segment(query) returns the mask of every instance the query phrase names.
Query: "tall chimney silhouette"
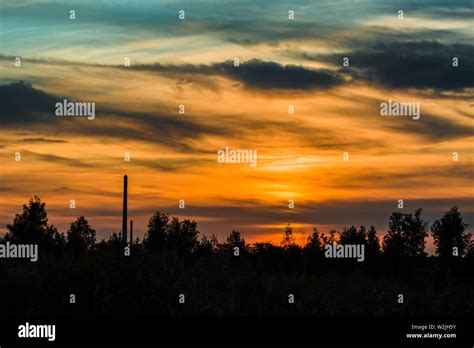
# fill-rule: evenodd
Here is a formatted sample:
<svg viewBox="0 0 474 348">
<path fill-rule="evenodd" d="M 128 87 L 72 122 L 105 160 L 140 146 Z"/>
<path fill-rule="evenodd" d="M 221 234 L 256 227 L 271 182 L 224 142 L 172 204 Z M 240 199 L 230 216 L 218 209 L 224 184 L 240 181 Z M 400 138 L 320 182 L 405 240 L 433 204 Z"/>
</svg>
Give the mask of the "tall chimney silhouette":
<svg viewBox="0 0 474 348">
<path fill-rule="evenodd" d="M 124 175 L 124 179 L 123 198 L 123 207 L 122 228 L 122 242 L 126 243 L 127 241 L 127 197 L 128 179 L 127 175 Z"/>
<path fill-rule="evenodd" d="M 133 220 L 131 220 L 130 223 L 130 246 L 132 245 L 133 241 Z"/>
</svg>

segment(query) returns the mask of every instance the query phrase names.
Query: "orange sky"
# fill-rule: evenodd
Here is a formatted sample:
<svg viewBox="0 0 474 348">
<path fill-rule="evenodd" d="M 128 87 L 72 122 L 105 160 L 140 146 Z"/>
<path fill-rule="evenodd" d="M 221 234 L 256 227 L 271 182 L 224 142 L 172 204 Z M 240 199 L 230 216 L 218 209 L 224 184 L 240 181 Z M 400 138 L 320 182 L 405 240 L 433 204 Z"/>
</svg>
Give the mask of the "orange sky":
<svg viewBox="0 0 474 348">
<path fill-rule="evenodd" d="M 327 56 L 356 48 L 342 45 L 343 31 L 349 37 L 355 32 L 404 31 L 413 35 L 402 42 L 424 38 L 413 32 L 418 24 L 408 21 L 402 29 L 399 22 L 383 21 L 384 16 L 393 16 L 389 9 L 368 19 L 361 18 L 349 28 L 336 29 L 326 37 L 301 37 L 262 39 L 250 44 L 238 44 L 209 31 L 196 30 L 197 22 L 192 23 L 185 34 L 156 37 L 140 34 L 137 28 L 130 26 L 135 39 L 115 42 L 113 23 L 99 30 L 95 39 L 78 43 L 80 38 L 91 36 L 90 27 L 63 29 L 43 49 L 38 42 L 28 49 L 20 35 L 15 45 L 8 38 L 0 62 L 0 73 L 4 86 L 24 80 L 39 94 L 55 98 L 97 103 L 95 120 L 56 118 L 53 110 L 7 110 L 1 132 L 0 232 L 32 195 L 37 194 L 46 202 L 51 222 L 64 231 L 78 215 L 85 215 L 102 237 L 121 228 L 121 187 L 123 174 L 129 175 L 129 215 L 134 221 L 139 237 L 145 232 L 147 220 L 155 210 L 163 210 L 182 217 L 196 219 L 200 232 L 207 234 L 216 233 L 221 239 L 233 229 L 241 229 L 248 241 L 279 241 L 285 223 L 293 223 L 297 241 L 310 233 L 313 225 L 325 230 L 351 225 L 375 224 L 381 234 L 385 233 L 389 215 L 397 209 L 397 199 L 404 199 L 406 213 L 422 206 L 431 222 L 456 203 L 468 222 L 473 223 L 472 184 L 472 88 L 394 88 L 387 84 L 339 71 L 339 61 L 328 62 Z M 343 76 L 344 80 L 329 86 L 267 88 L 244 75 L 236 75 L 218 64 L 231 61 L 237 55 L 243 64 L 264 66 L 265 62 L 276 62 L 284 69 L 288 64 L 319 73 L 319 69 Z M 380 117 L 379 104 L 388 100 L 420 102 L 421 119 Z M 259 162 L 255 168 L 245 164 L 217 163 L 217 150 L 227 148 L 257 150 Z M 423 25 L 451 29 L 463 43 L 467 20 L 452 19 L 437 23 L 428 21 L 420 11 L 417 15 L 425 20 Z M 306 60 L 296 54 L 304 51 L 309 55 L 324 55 L 324 59 Z M 15 69 L 12 59 L 19 53 L 23 55 L 23 65 Z M 132 56 L 132 66 L 128 68 L 119 65 L 126 54 Z M 9 23 L 3 34 L 14 33 L 14 24 Z M 178 209 L 179 199 L 185 199 L 186 209 Z M 186 114 L 178 114 L 179 104 L 185 105 Z M 76 209 L 69 209 L 70 198 L 76 200 Z M 295 209 L 288 209 L 288 200 L 295 200 Z M 14 161 L 15 152 L 21 152 L 21 162 Z M 131 154 L 131 162 L 124 161 L 125 151 Z M 295 106 L 295 114 L 287 113 L 290 104 Z M 453 152 L 459 153 L 459 161 L 452 161 Z M 61 48 L 53 42 L 70 42 Z M 349 153 L 349 161 L 343 161 L 343 152 Z M 446 40 L 443 45 L 453 45 L 453 39 Z M 25 99 L 24 104 L 34 107 L 33 102 Z M 33 121 L 26 117 L 25 112 L 34 115 Z"/>
</svg>

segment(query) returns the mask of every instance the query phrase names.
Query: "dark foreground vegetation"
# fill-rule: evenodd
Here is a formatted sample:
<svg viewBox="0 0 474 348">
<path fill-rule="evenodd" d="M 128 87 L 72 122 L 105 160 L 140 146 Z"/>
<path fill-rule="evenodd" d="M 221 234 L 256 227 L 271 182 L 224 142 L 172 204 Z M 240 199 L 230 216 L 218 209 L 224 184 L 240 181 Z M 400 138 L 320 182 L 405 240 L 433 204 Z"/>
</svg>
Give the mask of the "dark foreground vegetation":
<svg viewBox="0 0 474 348">
<path fill-rule="evenodd" d="M 219 242 L 215 236 L 198 238 L 197 222 L 172 218 L 160 211 L 150 218 L 147 235 L 144 239 L 124 244 L 116 233 L 107 240 L 97 242 L 94 230 L 84 217 L 78 217 L 64 236 L 48 223 L 45 205 L 35 196 L 15 218 L 0 243 L 39 244 L 39 261 L 11 259 L 0 259 L 0 295 L 3 301 L 0 312 L 6 317 L 20 317 L 37 315 L 83 317 L 124 317 L 174 315 L 259 315 L 290 314 L 323 316 L 342 315 L 385 315 L 402 314 L 425 315 L 474 314 L 474 250 L 472 241 L 457 206 L 452 208 L 430 226 L 422 218 L 420 209 L 411 214 L 392 213 L 389 230 L 380 244 L 374 227 L 347 228 L 340 232 L 320 233 L 315 229 L 304 247 L 295 244 L 290 224 L 285 229 L 281 246 L 266 243 L 246 244 L 238 231 L 233 231 L 225 241 Z M 329 259 L 324 256 L 324 245 L 334 242 L 342 244 L 365 244 L 365 261 L 359 263 L 354 259 Z M 434 235 L 437 256 L 428 257 L 424 251 L 424 241 L 429 231 Z M 290 295 L 294 295 L 294 303 L 288 300 Z"/>
</svg>

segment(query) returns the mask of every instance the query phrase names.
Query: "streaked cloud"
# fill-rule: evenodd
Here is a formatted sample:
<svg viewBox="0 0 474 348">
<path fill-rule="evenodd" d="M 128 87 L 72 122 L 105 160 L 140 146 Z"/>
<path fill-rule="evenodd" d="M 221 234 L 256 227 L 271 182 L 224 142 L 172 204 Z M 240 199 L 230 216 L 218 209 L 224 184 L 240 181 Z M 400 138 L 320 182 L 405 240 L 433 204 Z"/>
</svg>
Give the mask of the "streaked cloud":
<svg viewBox="0 0 474 348">
<path fill-rule="evenodd" d="M 257 59 L 252 59 L 241 63 L 237 68 L 232 61 L 217 63 L 208 66 L 202 65 L 197 66 L 188 64 L 176 66 L 177 65 L 163 65 L 159 64 L 134 66 L 133 69 L 152 71 L 161 73 L 219 75 L 226 76 L 243 83 L 246 87 L 264 89 L 294 89 L 301 90 L 317 88 L 328 88 L 342 83 L 344 79 L 335 72 L 321 69 L 317 70 L 294 65 L 283 65 L 273 62 L 268 62 Z"/>
</svg>

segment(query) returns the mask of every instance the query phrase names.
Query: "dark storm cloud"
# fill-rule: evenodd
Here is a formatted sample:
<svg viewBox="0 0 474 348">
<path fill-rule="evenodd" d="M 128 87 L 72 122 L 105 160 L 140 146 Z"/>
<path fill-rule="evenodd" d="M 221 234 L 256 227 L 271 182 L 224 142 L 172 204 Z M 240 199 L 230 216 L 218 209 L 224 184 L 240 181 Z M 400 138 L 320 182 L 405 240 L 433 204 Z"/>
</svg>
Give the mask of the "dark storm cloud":
<svg viewBox="0 0 474 348">
<path fill-rule="evenodd" d="M 153 64 L 143 64 L 126 67 L 122 65 L 105 65 L 54 60 L 36 59 L 29 59 L 25 58 L 24 61 L 44 64 L 101 67 L 154 72 L 174 78 L 180 83 L 198 83 L 202 85 L 212 85 L 212 76 L 224 76 L 242 83 L 248 87 L 256 89 L 279 89 L 298 90 L 323 89 L 338 85 L 344 82 L 343 76 L 334 70 L 322 69 L 313 69 L 298 65 L 284 65 L 276 62 L 257 59 L 251 59 L 240 63 L 240 67 L 235 67 L 233 61 L 227 61 L 207 65 L 203 64 L 182 64 L 178 65 L 157 63 Z M 10 93 L 15 88 L 21 93 L 31 93 L 36 100 L 38 92 L 28 84 L 20 83 L 13 83 L 6 86 L 4 93 Z M 49 112 L 51 102 L 58 100 L 49 98 L 49 104 L 43 101 L 43 109 Z M 0 55 L 0 60 L 14 60 L 13 56 Z M 17 98 L 12 110 L 17 110 L 22 101 Z"/>
<path fill-rule="evenodd" d="M 15 98 L 9 101 L 8 107 L 0 111 L 1 121 L 0 128 L 9 129 L 23 128 L 25 137 L 18 142 L 23 143 L 43 143 L 66 142 L 67 136 L 92 136 L 120 140 L 124 142 L 134 140 L 163 145 L 183 153 L 202 154 L 215 154 L 216 149 L 200 148 L 194 140 L 207 135 L 225 136 L 238 133 L 245 135 L 246 142 L 256 146 L 260 141 L 260 133 L 256 133 L 255 128 L 265 133 L 270 138 L 278 139 L 285 133 L 298 134 L 306 147 L 337 149 L 343 146 L 356 146 L 360 148 L 371 148 L 382 145 L 377 141 L 361 138 L 348 138 L 330 130 L 322 130 L 303 125 L 296 121 L 288 121 L 248 119 L 242 124 L 242 119 L 246 115 L 224 115 L 219 118 L 219 125 L 194 122 L 190 120 L 168 115 L 166 113 L 156 114 L 110 110 L 103 110 L 96 104 L 96 120 L 59 118 L 54 115 L 54 103 L 65 98 L 48 94 L 27 84 L 17 83 L 0 87 L 0 100 L 6 100 L 15 91 Z M 187 158 L 182 160 L 176 159 L 163 159 L 147 161 L 134 160 L 133 164 L 164 171 L 172 171 L 191 165 L 205 164 L 208 160 Z M 199 67 L 187 65 L 182 69 L 178 67 L 166 67 L 167 71 L 206 71 L 210 66 Z M 16 107 L 22 111 L 17 113 Z"/>
<path fill-rule="evenodd" d="M 108 109 L 101 109 L 100 105 L 96 105 L 96 119 L 88 120 L 84 117 L 77 118 L 59 117 L 55 116 L 55 103 L 64 99 L 72 100 L 65 97 L 55 96 L 35 88 L 25 83 L 11 83 L 13 84 L 0 86 L 0 118 L 1 122 L 0 127 L 6 129 L 18 129 L 19 125 L 24 130 L 34 131 L 36 135 L 43 134 L 50 136 L 78 135 L 116 138 L 126 140 L 136 140 L 158 144 L 186 152 L 200 152 L 187 142 L 193 141 L 207 135 L 227 135 L 231 130 L 213 125 L 200 124 L 189 119 L 178 118 L 164 113 L 151 113 L 127 112 Z M 125 121 L 127 125 L 117 124 L 117 120 Z"/>
<path fill-rule="evenodd" d="M 3 125 L 11 123 L 21 124 L 22 123 L 33 123 L 45 121 L 54 114 L 55 104 L 60 98 L 55 96 L 34 88 L 29 84 L 22 82 L 18 82 L 7 85 L 0 86 L 0 119 Z"/>
<path fill-rule="evenodd" d="M 322 69 L 311 69 L 300 66 L 292 65 L 284 65 L 274 62 L 263 61 L 258 59 L 251 59 L 235 67 L 231 61 L 217 63 L 210 65 L 195 65 L 189 64 L 179 65 L 167 65 L 159 64 L 143 65 L 133 66 L 134 69 L 149 71 L 153 71 L 171 75 L 189 74 L 221 75 L 243 83 L 247 87 L 258 89 L 277 89 L 304 90 L 322 88 L 327 88 L 343 83 L 343 77 L 333 71 Z"/>
<path fill-rule="evenodd" d="M 309 69 L 301 66 L 291 65 L 283 65 L 273 62 L 267 62 L 256 59 L 252 59 L 236 68 L 228 62 L 216 64 L 212 66 L 216 72 L 229 76 L 236 80 L 243 82 L 247 86 L 252 88 L 283 89 L 300 89 L 302 90 L 320 88 L 327 88 L 342 83 L 343 81 L 342 77 L 328 70 L 321 69 L 317 70 Z"/>
<path fill-rule="evenodd" d="M 465 44 L 446 44 L 435 41 L 419 41 L 415 42 L 404 42 L 378 43 L 374 45 L 369 44 L 365 47 L 357 48 L 352 51 L 337 54 L 313 57 L 315 59 L 341 65 L 343 57 L 349 57 L 351 66 L 346 70 L 356 79 L 364 80 L 391 88 L 410 88 L 444 90 L 460 90 L 474 87 L 474 46 Z M 459 61 L 459 67 L 453 67 L 453 57 L 457 57 Z"/>
<path fill-rule="evenodd" d="M 466 44 L 451 44 L 434 41 L 425 41 L 408 42 L 396 41 L 385 43 L 379 42 L 375 44 L 362 40 L 359 45 L 344 53 L 325 55 L 317 55 L 301 52 L 290 54 L 307 60 L 322 61 L 340 68 L 343 57 L 348 57 L 350 61 L 350 67 L 346 69 L 331 70 L 327 69 L 312 69 L 298 65 L 283 65 L 276 62 L 253 59 L 241 63 L 239 67 L 235 67 L 231 61 L 224 62 L 207 65 L 194 65 L 190 64 L 178 65 L 152 64 L 135 66 L 134 69 L 157 72 L 174 77 L 187 75 L 192 76 L 199 74 L 207 76 L 218 75 L 225 76 L 240 82 L 249 88 L 260 89 L 279 89 L 298 90 L 325 89 L 341 84 L 345 81 L 344 75 L 353 79 L 366 81 L 390 88 L 402 89 L 406 88 L 431 89 L 442 91 L 449 90 L 457 91 L 474 87 L 474 46 Z M 453 67 L 453 57 L 458 57 L 458 67 Z M 393 40 L 401 35 L 394 34 Z"/>
</svg>

